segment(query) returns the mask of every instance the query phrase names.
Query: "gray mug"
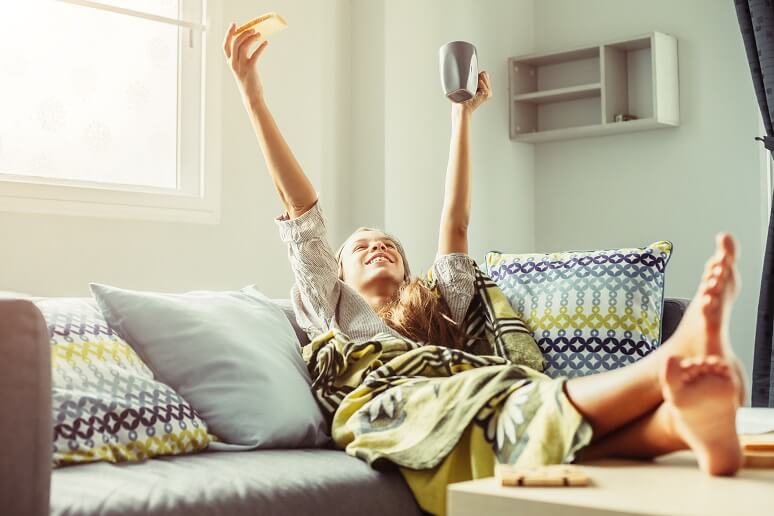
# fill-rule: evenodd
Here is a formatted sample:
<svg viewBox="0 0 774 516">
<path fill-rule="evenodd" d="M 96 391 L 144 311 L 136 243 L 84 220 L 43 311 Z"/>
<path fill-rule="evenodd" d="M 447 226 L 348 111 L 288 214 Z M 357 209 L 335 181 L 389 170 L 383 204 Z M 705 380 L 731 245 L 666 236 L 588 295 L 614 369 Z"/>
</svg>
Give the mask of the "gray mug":
<svg viewBox="0 0 774 516">
<path fill-rule="evenodd" d="M 452 41 L 440 47 L 439 52 L 441 81 L 444 93 L 450 100 L 457 103 L 467 101 L 475 96 L 478 84 L 478 67 L 476 47 L 471 43 L 463 41 Z"/>
</svg>

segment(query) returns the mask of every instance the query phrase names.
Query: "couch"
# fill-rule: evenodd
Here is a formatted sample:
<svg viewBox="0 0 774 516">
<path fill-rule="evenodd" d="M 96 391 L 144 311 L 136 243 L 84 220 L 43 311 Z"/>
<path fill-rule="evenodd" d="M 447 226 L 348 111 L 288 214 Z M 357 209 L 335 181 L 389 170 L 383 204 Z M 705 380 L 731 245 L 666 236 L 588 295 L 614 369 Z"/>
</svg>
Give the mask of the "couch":
<svg viewBox="0 0 774 516">
<path fill-rule="evenodd" d="M 0 302 L 0 403 L 5 412 L 0 421 L 0 440 L 5 448 L 0 465 L 0 513 L 17 516 L 50 514 L 60 515 L 103 514 L 140 515 L 252 514 L 387 515 L 422 514 L 398 471 L 392 469 L 378 471 L 339 450 L 327 449 L 260 450 L 245 452 L 204 452 L 192 455 L 158 458 L 139 463 L 98 463 L 51 469 L 51 375 L 48 331 L 42 315 L 31 300 L 7 299 Z M 684 299 L 666 299 L 661 331 L 665 340 L 673 333 L 689 302 Z"/>
</svg>

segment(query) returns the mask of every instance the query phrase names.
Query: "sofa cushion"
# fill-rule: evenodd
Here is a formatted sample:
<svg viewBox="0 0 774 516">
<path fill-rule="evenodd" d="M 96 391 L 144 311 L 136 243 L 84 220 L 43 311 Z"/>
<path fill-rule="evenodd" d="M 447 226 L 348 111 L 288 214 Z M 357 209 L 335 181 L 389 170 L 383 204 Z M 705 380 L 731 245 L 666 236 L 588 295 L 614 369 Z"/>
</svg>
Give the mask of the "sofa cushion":
<svg viewBox="0 0 774 516">
<path fill-rule="evenodd" d="M 580 376 L 617 368 L 636 361 L 660 345 L 666 266 L 672 253 L 672 243 L 660 240 L 646 247 L 591 251 L 573 251 L 544 254 L 507 254 L 495 252 L 487 253 L 486 264 L 488 273 L 503 290 L 517 313 L 523 318 L 547 360 L 546 374 L 550 376 Z"/>
<path fill-rule="evenodd" d="M 362 515 L 377 516 L 421 514 L 410 491 L 398 471 L 378 471 L 341 451 L 320 449 L 310 450 L 258 450 L 246 452 L 209 452 L 183 457 L 154 459 L 143 464 L 95 464 L 57 470 L 52 474 L 51 515 L 114 515 L 182 516 L 219 514 L 228 515 L 300 515 L 304 514 L 348 516 Z"/>
<path fill-rule="evenodd" d="M 189 453 L 205 448 L 209 442 L 206 426 L 189 403 L 169 386 L 154 379 L 153 374 L 128 344 L 109 327 L 91 300 L 76 298 L 37 298 L 35 302 L 45 318 L 49 333 L 51 348 L 53 436 L 53 465 L 61 465 L 102 460 L 111 462 L 132 461 L 160 455 Z"/>
<path fill-rule="evenodd" d="M 229 292 L 203 291 L 175 294 L 133 291 L 91 283 L 91 289 L 105 317 L 134 348 L 160 378 L 181 393 L 199 412 L 218 441 L 210 444 L 213 449 L 249 449 L 257 447 L 308 447 L 322 445 L 328 441 L 326 424 L 311 392 L 309 374 L 301 356 L 295 333 L 283 312 L 265 296 L 253 288 Z"/>
</svg>

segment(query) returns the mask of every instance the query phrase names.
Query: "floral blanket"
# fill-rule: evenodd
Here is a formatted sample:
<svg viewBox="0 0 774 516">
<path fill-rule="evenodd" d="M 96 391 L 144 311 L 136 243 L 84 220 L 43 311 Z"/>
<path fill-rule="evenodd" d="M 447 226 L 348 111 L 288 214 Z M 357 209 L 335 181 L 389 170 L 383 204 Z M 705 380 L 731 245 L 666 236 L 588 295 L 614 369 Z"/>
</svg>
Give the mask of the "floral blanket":
<svg viewBox="0 0 774 516">
<path fill-rule="evenodd" d="M 591 440 L 591 428 L 563 394 L 564 378 L 552 379 L 542 374 L 543 357 L 536 343 L 497 285 L 481 271 L 477 269 L 475 294 L 462 324 L 470 338 L 462 350 L 426 343 L 419 343 L 380 333 L 367 342 L 356 344 L 336 329 L 319 336 L 302 350 L 312 376 L 314 394 L 331 424 L 332 437 L 337 446 L 377 467 L 391 463 L 399 466 L 421 507 L 434 514 L 444 514 L 447 483 L 493 475 L 494 463 L 541 464 L 571 462 L 577 452 Z M 432 273 L 427 274 L 428 287 L 435 289 Z"/>
</svg>

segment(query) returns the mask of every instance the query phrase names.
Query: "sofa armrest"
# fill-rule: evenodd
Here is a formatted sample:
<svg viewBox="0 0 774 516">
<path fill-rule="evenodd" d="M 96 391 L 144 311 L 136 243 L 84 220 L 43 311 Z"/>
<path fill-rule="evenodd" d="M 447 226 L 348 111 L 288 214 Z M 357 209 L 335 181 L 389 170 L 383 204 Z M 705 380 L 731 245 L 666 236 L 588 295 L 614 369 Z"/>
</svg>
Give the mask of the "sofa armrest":
<svg viewBox="0 0 774 516">
<path fill-rule="evenodd" d="M 679 323 L 690 301 L 689 299 L 679 298 L 665 298 L 664 303 L 664 308 L 662 320 L 662 334 L 661 343 L 664 343 L 673 334 Z"/>
<path fill-rule="evenodd" d="M 0 442 L 3 446 L 2 460 L 0 460 L 0 511 L 4 514 L 42 515 L 49 513 L 49 496 L 51 472 L 52 439 L 51 383 L 50 348 L 48 331 L 42 314 L 31 301 L 15 299 L 11 300 L 0 300 L 0 409 L 4 413 L 0 419 Z"/>
</svg>

